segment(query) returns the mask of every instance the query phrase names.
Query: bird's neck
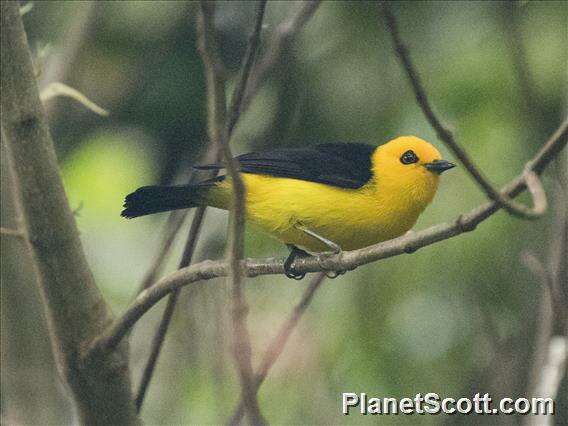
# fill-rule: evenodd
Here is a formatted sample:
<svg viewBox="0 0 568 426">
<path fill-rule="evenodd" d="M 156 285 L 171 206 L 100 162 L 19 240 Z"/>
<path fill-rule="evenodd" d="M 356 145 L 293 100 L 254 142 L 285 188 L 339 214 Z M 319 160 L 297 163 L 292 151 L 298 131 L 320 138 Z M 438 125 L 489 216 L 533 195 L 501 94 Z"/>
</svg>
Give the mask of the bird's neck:
<svg viewBox="0 0 568 426">
<path fill-rule="evenodd" d="M 432 201 L 438 186 L 438 177 L 428 172 L 419 179 L 402 176 L 383 176 L 373 184 L 376 192 L 376 198 L 381 207 L 392 210 L 396 214 L 414 216 L 417 218 Z"/>
</svg>

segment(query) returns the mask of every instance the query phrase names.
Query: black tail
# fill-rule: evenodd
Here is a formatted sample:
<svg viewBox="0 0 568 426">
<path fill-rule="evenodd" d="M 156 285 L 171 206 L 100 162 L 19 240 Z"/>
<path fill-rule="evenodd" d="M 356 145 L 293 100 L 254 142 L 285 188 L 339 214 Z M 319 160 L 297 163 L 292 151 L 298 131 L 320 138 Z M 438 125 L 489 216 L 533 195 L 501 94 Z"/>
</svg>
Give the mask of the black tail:
<svg viewBox="0 0 568 426">
<path fill-rule="evenodd" d="M 180 185 L 178 186 L 147 186 L 139 188 L 134 192 L 126 196 L 121 215 L 126 218 L 132 218 L 151 214 L 179 209 L 195 207 L 200 205 L 204 192 L 210 186 L 200 185 Z"/>
</svg>

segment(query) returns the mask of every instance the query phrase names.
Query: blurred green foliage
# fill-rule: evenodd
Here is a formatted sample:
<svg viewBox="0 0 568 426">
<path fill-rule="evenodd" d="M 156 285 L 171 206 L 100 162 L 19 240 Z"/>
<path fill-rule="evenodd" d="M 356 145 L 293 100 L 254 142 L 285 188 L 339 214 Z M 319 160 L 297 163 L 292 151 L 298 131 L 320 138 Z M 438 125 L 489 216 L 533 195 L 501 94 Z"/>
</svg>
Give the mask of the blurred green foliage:
<svg viewBox="0 0 568 426">
<path fill-rule="evenodd" d="M 365 266 L 323 285 L 259 394 L 262 411 L 273 424 L 336 424 L 340 423 L 433 424 L 461 422 L 499 424 L 504 419 L 425 416 L 378 418 L 340 415 L 340 392 L 363 392 L 379 396 L 412 396 L 419 391 L 457 397 L 470 395 L 474 388 L 500 396 L 523 395 L 534 344 L 535 315 L 540 283 L 520 264 L 520 251 L 528 249 L 545 259 L 551 231 L 550 216 L 536 223 L 525 223 L 499 212 L 472 233 L 422 249 L 411 256 L 401 256 Z M 51 121 L 71 207 L 81 206 L 76 218 L 97 281 L 117 313 L 125 309 L 160 245 L 166 214 L 128 221 L 119 217 L 123 196 L 140 185 L 181 181 L 206 147 L 205 81 L 196 45 L 195 3 L 180 2 L 102 2 L 96 4 L 89 31 L 66 81 L 112 113 L 105 120 L 67 99 L 60 99 Z M 402 2 L 393 4 L 401 30 L 437 111 L 493 182 L 503 184 L 520 172 L 524 163 L 556 127 L 565 112 L 568 8 L 565 2 L 531 1 L 522 3 L 478 2 Z M 422 116 L 394 54 L 374 2 L 324 2 L 281 65 L 266 83 L 237 127 L 232 143 L 235 153 L 279 145 L 302 145 L 332 140 L 382 143 L 399 135 L 414 134 L 434 142 L 446 157 L 451 157 Z M 148 424 L 218 423 L 226 420 L 238 399 L 238 385 L 231 361 L 226 288 L 220 279 L 187 290 L 159 365 L 142 415 Z M 247 280 L 255 363 L 307 284 L 272 276 Z M 461 167 L 443 176 L 437 197 L 418 222 L 416 230 L 451 219 L 484 201 L 484 196 Z M 48 44 L 57 52 L 81 2 L 38 2 L 25 19 L 32 47 Z M 220 2 L 217 10 L 220 39 L 229 71 L 235 72 L 254 18 L 251 2 Z M 199 258 L 221 258 L 225 239 L 226 212 L 209 211 L 199 246 Z M 160 312 L 157 308 L 138 324 L 132 338 L 132 376 L 137 384 Z M 277 242 L 251 228 L 246 236 L 248 257 L 285 256 L 286 250 Z M 269 2 L 263 39 L 269 38 L 277 25 L 297 6 L 294 2 Z M 513 55 L 525 55 L 535 95 L 527 109 Z M 516 25 L 524 52 L 510 48 L 507 34 Z M 186 228 L 182 230 L 167 269 L 172 271 L 180 255 Z"/>
</svg>

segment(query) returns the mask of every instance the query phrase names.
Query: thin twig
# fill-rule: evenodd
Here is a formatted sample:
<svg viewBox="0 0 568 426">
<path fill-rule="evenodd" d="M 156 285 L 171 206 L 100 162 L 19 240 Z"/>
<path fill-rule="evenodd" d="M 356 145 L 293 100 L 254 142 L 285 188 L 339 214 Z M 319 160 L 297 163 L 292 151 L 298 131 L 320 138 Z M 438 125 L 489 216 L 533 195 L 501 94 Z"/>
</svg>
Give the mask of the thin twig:
<svg viewBox="0 0 568 426">
<path fill-rule="evenodd" d="M 412 253 L 421 248 L 474 230 L 476 226 L 500 210 L 501 206 L 493 200 L 483 204 L 464 214 L 459 215 L 453 222 L 440 224 L 381 243 L 357 250 L 343 252 L 337 255 L 332 255 L 323 261 L 321 259 L 307 258 L 298 259 L 296 268 L 299 273 L 320 272 L 324 270 L 351 270 L 359 266 L 379 260 L 407 253 Z M 113 349 L 141 316 L 160 300 L 175 289 L 198 281 L 227 276 L 229 269 L 227 262 L 207 260 L 175 272 L 140 294 L 119 320 L 92 344 L 92 351 Z M 552 159 L 566 146 L 568 138 L 568 118 L 560 126 L 533 158 L 526 163 L 526 168 L 540 175 Z M 282 274 L 284 270 L 283 259 L 246 259 L 243 263 L 243 269 L 247 276 L 252 277 L 261 275 Z M 502 193 L 514 198 L 526 189 L 525 180 L 522 173 L 502 188 Z"/>
<path fill-rule="evenodd" d="M 79 53 L 91 34 L 96 21 L 94 18 L 97 12 L 96 8 L 99 6 L 97 1 L 82 1 L 75 2 L 76 10 L 71 20 L 71 26 L 65 30 L 64 37 L 60 48 L 52 54 L 45 65 L 45 70 L 42 74 L 41 80 L 39 84 L 42 92 L 49 84 L 56 82 L 65 83 L 69 80 L 69 72 L 74 69 Z M 57 104 L 55 98 L 53 101 L 46 103 L 44 107 L 50 120 L 53 122 L 57 121 L 61 109 Z"/>
<path fill-rule="evenodd" d="M 254 28 L 249 37 L 248 45 L 245 54 L 241 72 L 233 94 L 228 114 L 227 129 L 228 137 L 229 141 L 234 128 L 240 117 L 244 94 L 247 89 L 247 85 L 256 56 L 260 42 L 260 36 L 262 28 L 262 24 L 266 7 L 267 0 L 259 1 L 256 19 Z"/>
<path fill-rule="evenodd" d="M 4 227 L 0 227 L 0 235 L 13 237 L 24 238 L 25 236 L 25 232 L 19 229 L 15 229 Z"/>
<path fill-rule="evenodd" d="M 178 289 L 171 294 L 169 298 L 157 331 L 152 341 L 151 352 L 145 367 L 136 396 L 136 406 L 137 412 L 140 412 L 149 385 L 169 327 L 181 289 Z M 199 207 L 196 211 L 192 221 L 189 233 L 178 268 L 181 269 L 190 265 L 192 261 L 204 216 L 206 211 L 205 207 Z"/>
<path fill-rule="evenodd" d="M 46 86 L 40 93 L 40 99 L 44 104 L 50 100 L 59 97 L 67 97 L 72 99 L 79 103 L 92 112 L 100 116 L 107 117 L 110 113 L 90 99 L 84 94 L 77 90 L 61 82 L 53 82 Z"/>
<path fill-rule="evenodd" d="M 521 32 L 521 15 L 526 9 L 519 6 L 518 1 L 510 1 L 508 2 L 503 2 L 500 12 L 500 16 L 503 24 L 503 32 L 513 65 L 512 69 L 516 78 L 519 88 L 522 100 L 523 108 L 527 119 L 531 116 L 533 122 L 541 123 L 547 121 L 543 111 L 545 111 L 540 101 L 540 97 L 533 77 L 531 72 L 526 50 L 523 40 L 523 36 Z"/>
<path fill-rule="evenodd" d="M 239 92 L 235 91 L 232 100 L 228 132 L 230 138 L 236 123 L 240 115 L 246 108 L 256 93 L 260 82 L 264 80 L 267 73 L 277 64 L 290 41 L 309 20 L 319 5 L 319 1 L 308 1 L 302 3 L 298 10 L 291 19 L 278 27 L 271 42 L 270 54 L 264 59 L 252 76 L 248 78 L 254 58 L 249 52 L 257 50 L 257 46 L 251 49 L 250 42 L 257 43 L 258 38 L 250 40 L 245 57 L 250 59 L 245 65 L 245 69 L 241 74 L 241 80 L 236 87 L 242 87 L 243 78 L 249 81 L 247 88 Z M 187 211 L 181 212 L 177 211 L 170 214 L 166 227 L 166 232 L 156 256 L 140 285 L 140 292 L 154 284 L 171 249 L 175 238 L 185 219 Z M 177 297 L 172 295 L 173 300 L 169 301 L 163 314 L 157 333 L 154 338 L 150 357 L 146 365 L 136 400 L 138 409 L 140 409 L 147 386 L 154 370 L 173 311 Z M 205 164 L 218 161 L 218 148 L 211 144 L 203 162 Z M 196 238 L 190 231 L 188 241 Z M 196 218 L 192 223 L 192 228 L 197 227 Z M 180 263 L 180 267 L 188 266 Z M 257 33 L 256 29 L 251 36 Z"/>
<path fill-rule="evenodd" d="M 437 117 L 429 101 L 419 75 L 412 62 L 407 48 L 400 36 L 396 19 L 385 1 L 380 1 L 379 6 L 384 15 L 386 24 L 392 39 L 396 55 L 405 71 L 413 89 L 417 101 L 426 118 L 439 137 L 461 162 L 476 182 L 489 198 L 499 204 L 509 213 L 515 216 L 526 219 L 534 219 L 540 217 L 544 212 L 540 205 L 536 205 L 532 209 L 522 204 L 515 202 L 498 191 L 485 177 L 466 152 L 457 142 L 453 134 Z"/>
<path fill-rule="evenodd" d="M 551 228 L 552 232 L 549 238 L 548 258 L 546 262 L 542 262 L 532 252 L 524 251 L 521 255 L 521 260 L 533 273 L 541 285 L 541 297 L 537 328 L 535 335 L 535 347 L 531 362 L 528 378 L 527 394 L 536 397 L 546 397 L 555 398 L 559 384 L 566 371 L 566 358 L 568 354 L 568 314 L 566 310 L 567 299 L 563 290 L 563 285 L 567 282 L 566 277 L 568 230 L 568 208 L 566 192 L 561 183 L 563 179 L 564 169 L 558 169 L 556 175 L 554 215 Z M 527 416 L 524 425 L 547 424 L 552 424 L 549 416 Z M 565 342 L 564 355 L 562 355 L 562 342 Z M 556 162 L 561 163 L 563 158 L 559 157 Z"/>
<path fill-rule="evenodd" d="M 136 399 L 137 410 L 140 412 L 147 389 L 152 377 L 179 296 L 179 289 L 170 296 L 152 344 L 151 354 L 145 367 Z M 243 95 L 259 44 L 261 25 L 261 20 L 257 19 L 256 26 L 251 34 L 239 82 L 236 85 L 230 110 L 230 118 L 227 131 L 229 139 L 232 134 L 235 126 L 240 116 L 240 108 Z M 175 235 L 181 226 L 185 215 L 179 216 L 174 213 L 170 215 L 168 231 L 155 261 L 143 281 L 142 289 L 146 288 L 154 282 L 164 260 L 172 245 Z M 178 267 L 180 269 L 190 265 L 200 229 L 206 209 L 206 207 L 199 207 L 193 218 L 183 255 Z M 204 162 L 206 163 L 218 161 L 218 141 L 212 140 Z M 260 2 L 260 7 L 263 15 L 267 2 Z M 208 133 L 213 134 L 215 130 L 210 128 Z M 208 97 L 212 96 L 208 86 Z M 196 174 L 192 174 L 192 181 Z"/>
<path fill-rule="evenodd" d="M 260 411 L 254 387 L 254 381 L 251 358 L 252 354 L 250 338 L 246 322 L 248 308 L 244 294 L 242 282 L 243 273 L 241 260 L 244 254 L 245 207 L 246 189 L 239 171 L 238 161 L 233 157 L 229 144 L 229 131 L 236 122 L 240 109 L 240 102 L 256 52 L 267 0 L 263 0 L 259 3 L 254 32 L 250 39 L 242 74 L 237 89 L 229 122 L 226 116 L 225 82 L 216 64 L 220 64 L 217 46 L 215 42 L 214 15 L 214 5 L 204 0 L 200 2 L 202 33 L 201 53 L 205 64 L 208 84 L 213 88 L 212 97 L 209 101 L 211 114 L 210 119 L 223 156 L 228 177 L 231 181 L 232 189 L 232 202 L 228 235 L 227 257 L 229 282 L 232 288 L 234 349 L 234 355 L 241 385 L 241 393 L 245 403 L 246 411 L 252 424 L 258 425 L 265 423 Z"/>
<path fill-rule="evenodd" d="M 176 237 L 187 216 L 188 212 L 187 210 L 177 210 L 170 213 L 166 222 L 162 240 L 159 248 L 154 258 L 144 276 L 140 282 L 138 289 L 137 294 L 154 284 L 160 274 L 166 259 L 170 252 Z"/>
<path fill-rule="evenodd" d="M 140 412 L 148 387 L 150 383 L 174 312 L 179 296 L 179 290 L 171 294 L 153 339 L 149 358 L 148 358 L 135 399 L 137 412 Z M 188 210 L 182 212 L 175 211 L 170 214 L 166 227 L 166 232 L 160 249 L 155 259 L 140 285 L 140 292 L 153 285 L 173 244 L 176 235 L 184 221 Z M 186 241 L 181 259 L 178 265 L 178 270 L 191 264 L 201 227 L 207 207 L 199 207 L 193 217 Z M 217 144 L 211 140 L 204 160 L 217 161 L 218 157 Z M 192 173 L 188 183 L 193 182 L 196 174 Z"/>
<path fill-rule="evenodd" d="M 255 375 L 255 379 L 256 393 L 266 378 L 270 370 L 283 351 L 286 344 L 293 331 L 312 300 L 314 295 L 326 278 L 326 274 L 322 272 L 316 275 L 310 282 L 303 294 L 299 302 L 294 308 L 291 313 L 269 345 L 264 355 L 259 368 Z M 242 398 L 228 423 L 231 425 L 238 425 L 244 415 L 244 402 Z"/>
<path fill-rule="evenodd" d="M 241 110 L 245 111 L 270 72 L 280 64 L 296 36 L 313 16 L 320 4 L 320 0 L 309 0 L 301 2 L 298 8 L 290 19 L 277 26 L 268 45 L 267 54 L 258 65 L 252 74 L 243 100 Z"/>
<path fill-rule="evenodd" d="M 188 215 L 189 209 L 183 210 L 175 210 L 169 214 L 165 227 L 166 229 L 159 249 L 150 267 L 144 276 L 139 287 L 138 293 L 154 284 L 172 247 L 176 236 Z M 217 163 L 220 159 L 218 146 L 211 140 L 205 153 L 202 157 L 199 163 L 204 164 Z M 188 185 L 194 183 L 200 174 L 194 169 L 187 180 Z M 187 239 L 196 238 L 190 232 Z M 205 178 L 213 177 L 213 173 L 205 175 Z M 190 229 L 195 227 L 192 223 Z"/>
</svg>

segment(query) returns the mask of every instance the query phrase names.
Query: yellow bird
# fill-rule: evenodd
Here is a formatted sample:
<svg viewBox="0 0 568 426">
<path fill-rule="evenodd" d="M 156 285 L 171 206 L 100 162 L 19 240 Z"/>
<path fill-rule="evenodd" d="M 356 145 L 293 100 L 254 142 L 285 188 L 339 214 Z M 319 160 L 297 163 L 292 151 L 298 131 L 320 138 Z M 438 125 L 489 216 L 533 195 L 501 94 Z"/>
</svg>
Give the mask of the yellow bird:
<svg viewBox="0 0 568 426">
<path fill-rule="evenodd" d="M 400 236 L 412 228 L 420 215 L 436 194 L 440 174 L 455 165 L 442 159 L 438 150 L 428 142 L 413 136 L 402 136 L 378 147 L 352 143 L 331 143 L 302 148 L 286 148 L 246 154 L 237 157 L 240 167 L 240 172 L 246 187 L 246 218 L 291 247 L 291 253 L 285 264 L 286 275 L 291 278 L 301 279 L 305 275 L 294 272 L 294 259 L 298 256 L 309 256 L 301 247 L 311 252 L 353 250 Z M 148 186 L 140 188 L 126 197 L 122 217 L 131 218 L 161 212 L 204 205 L 225 209 L 229 208 L 231 197 L 231 181 L 223 174 L 193 185 L 165 186 Z M 222 163 L 195 167 L 199 169 L 222 170 Z"/>
</svg>

